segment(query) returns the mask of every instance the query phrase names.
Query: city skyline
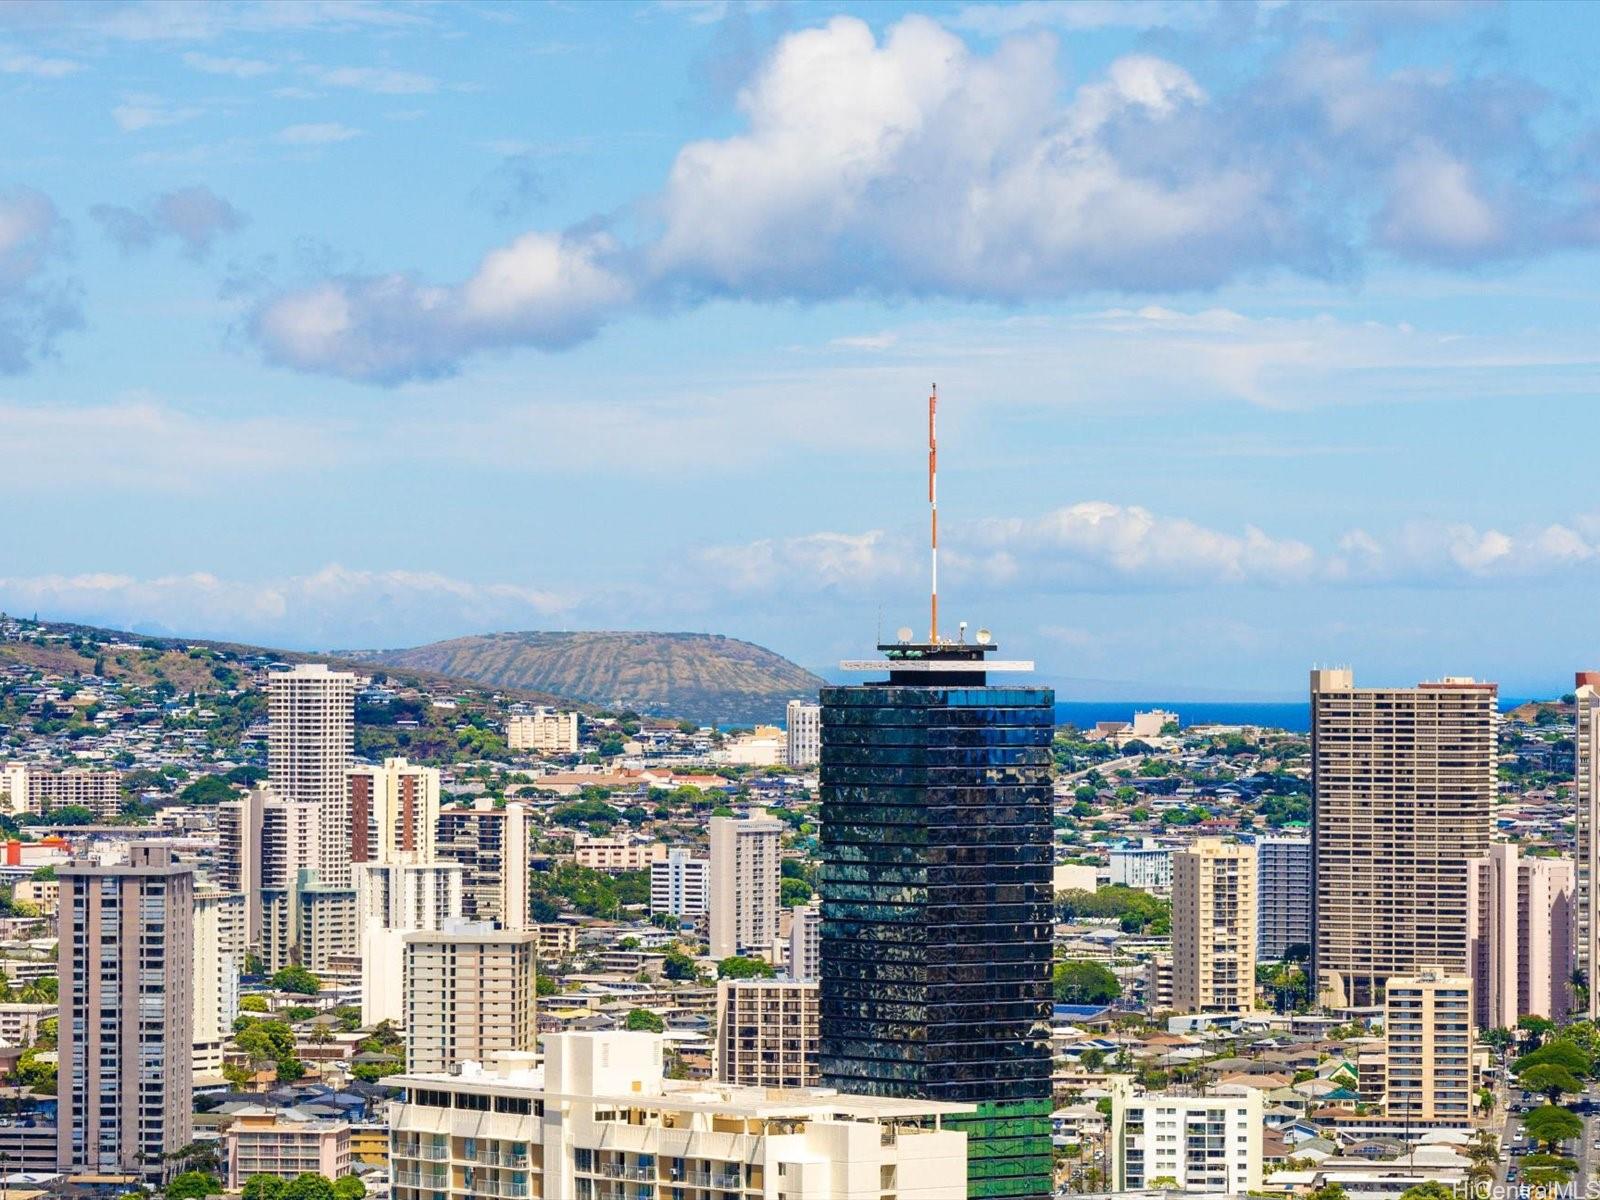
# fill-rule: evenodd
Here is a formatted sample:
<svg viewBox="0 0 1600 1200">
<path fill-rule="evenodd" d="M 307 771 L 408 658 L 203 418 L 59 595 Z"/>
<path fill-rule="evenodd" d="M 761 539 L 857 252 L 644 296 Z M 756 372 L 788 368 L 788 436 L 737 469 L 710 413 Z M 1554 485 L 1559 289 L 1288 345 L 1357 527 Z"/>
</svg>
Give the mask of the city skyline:
<svg viewBox="0 0 1600 1200">
<path fill-rule="evenodd" d="M 12 451 L 0 494 L 18 512 L 0 537 L 0 610 L 304 650 L 400 645 L 498 629 L 647 628 L 725 632 L 823 669 L 923 611 L 921 405 L 929 381 L 941 384 L 946 607 L 1038 661 L 1042 678 L 1149 686 L 1149 699 L 1200 693 L 1297 699 L 1309 663 L 1351 663 L 1382 683 L 1470 673 L 1515 696 L 1566 692 L 1572 672 L 1600 662 L 1600 641 L 1531 613 L 1566 604 L 1600 570 L 1600 512 L 1581 488 L 1599 422 L 1592 336 L 1595 102 L 1584 64 L 1598 41 L 1592 9 L 1521 7 L 1105 5 L 635 5 L 616 21 L 568 10 L 475 6 L 17 6 L 0 15 L 0 126 L 11 152 L 0 182 L 0 422 Z"/>
</svg>

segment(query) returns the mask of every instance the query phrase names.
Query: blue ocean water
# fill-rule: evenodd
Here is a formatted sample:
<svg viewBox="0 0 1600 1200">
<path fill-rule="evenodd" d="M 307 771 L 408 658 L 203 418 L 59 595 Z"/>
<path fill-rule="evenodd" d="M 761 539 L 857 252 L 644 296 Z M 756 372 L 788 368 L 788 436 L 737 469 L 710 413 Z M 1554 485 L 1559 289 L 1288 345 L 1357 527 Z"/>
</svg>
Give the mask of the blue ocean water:
<svg viewBox="0 0 1600 1200">
<path fill-rule="evenodd" d="M 1058 702 L 1055 706 L 1057 724 L 1072 724 L 1083 730 L 1100 721 L 1130 721 L 1135 710 L 1163 709 L 1177 713 L 1182 726 L 1213 724 L 1254 725 L 1306 733 L 1309 729 L 1309 702 L 1197 702 L 1152 700 L 1135 702 L 1117 701 L 1080 701 Z M 1501 697 L 1500 708 L 1506 711 L 1524 702 L 1521 698 Z"/>
<path fill-rule="evenodd" d="M 1135 710 L 1163 709 L 1177 713 L 1182 726 L 1213 724 L 1255 725 L 1301 732 L 1309 731 L 1309 704 L 1302 702 L 1265 703 L 1236 702 L 1124 701 L 1068 701 L 1055 704 L 1057 724 L 1073 724 L 1083 730 L 1100 721 L 1130 721 Z"/>
</svg>

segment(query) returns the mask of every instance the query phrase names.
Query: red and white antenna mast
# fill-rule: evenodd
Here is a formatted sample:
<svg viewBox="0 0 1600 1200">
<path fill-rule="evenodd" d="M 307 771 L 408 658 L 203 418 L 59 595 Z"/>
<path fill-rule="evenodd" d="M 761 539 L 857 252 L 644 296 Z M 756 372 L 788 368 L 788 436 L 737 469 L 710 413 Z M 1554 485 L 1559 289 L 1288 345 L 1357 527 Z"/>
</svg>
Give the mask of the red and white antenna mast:
<svg viewBox="0 0 1600 1200">
<path fill-rule="evenodd" d="M 930 508 L 931 536 L 930 644 L 935 645 L 939 644 L 938 621 L 938 528 L 936 483 L 937 461 L 936 423 L 937 385 L 933 384 L 928 403 L 928 491 Z"/>
</svg>

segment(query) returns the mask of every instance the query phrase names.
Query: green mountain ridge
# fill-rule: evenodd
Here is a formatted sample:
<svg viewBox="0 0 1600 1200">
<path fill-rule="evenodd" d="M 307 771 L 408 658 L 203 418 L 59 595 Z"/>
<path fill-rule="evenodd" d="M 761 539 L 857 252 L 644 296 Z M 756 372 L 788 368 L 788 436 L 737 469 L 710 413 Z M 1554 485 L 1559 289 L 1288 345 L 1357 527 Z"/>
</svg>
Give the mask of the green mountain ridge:
<svg viewBox="0 0 1600 1200">
<path fill-rule="evenodd" d="M 337 652 L 340 657 L 374 665 L 425 670 L 490 685 L 541 690 L 608 708 L 630 708 L 646 714 L 684 717 L 706 723 L 743 723 L 780 720 L 789 699 L 814 697 L 824 680 L 772 651 L 749 642 L 716 634 L 615 631 L 557 632 L 524 631 L 462 637 L 411 648 Z"/>
</svg>

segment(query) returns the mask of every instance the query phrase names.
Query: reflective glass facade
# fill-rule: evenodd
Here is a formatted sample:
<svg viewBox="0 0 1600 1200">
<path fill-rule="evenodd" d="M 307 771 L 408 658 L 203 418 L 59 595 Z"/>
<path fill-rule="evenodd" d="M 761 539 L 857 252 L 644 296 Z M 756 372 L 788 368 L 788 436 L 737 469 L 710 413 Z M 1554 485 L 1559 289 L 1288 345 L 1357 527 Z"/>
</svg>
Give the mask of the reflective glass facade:
<svg viewBox="0 0 1600 1200">
<path fill-rule="evenodd" d="M 936 686 L 893 674 L 889 683 L 823 689 L 821 776 L 822 827 L 821 1064 L 824 1083 L 850 1092 L 979 1103 L 979 1113 L 969 1120 L 969 1195 L 976 1197 L 1043 1197 L 1051 1194 L 1051 1057 L 1049 1040 L 1052 895 L 1050 745 L 1053 734 L 1053 692 L 1047 688 L 981 686 Z"/>
</svg>

